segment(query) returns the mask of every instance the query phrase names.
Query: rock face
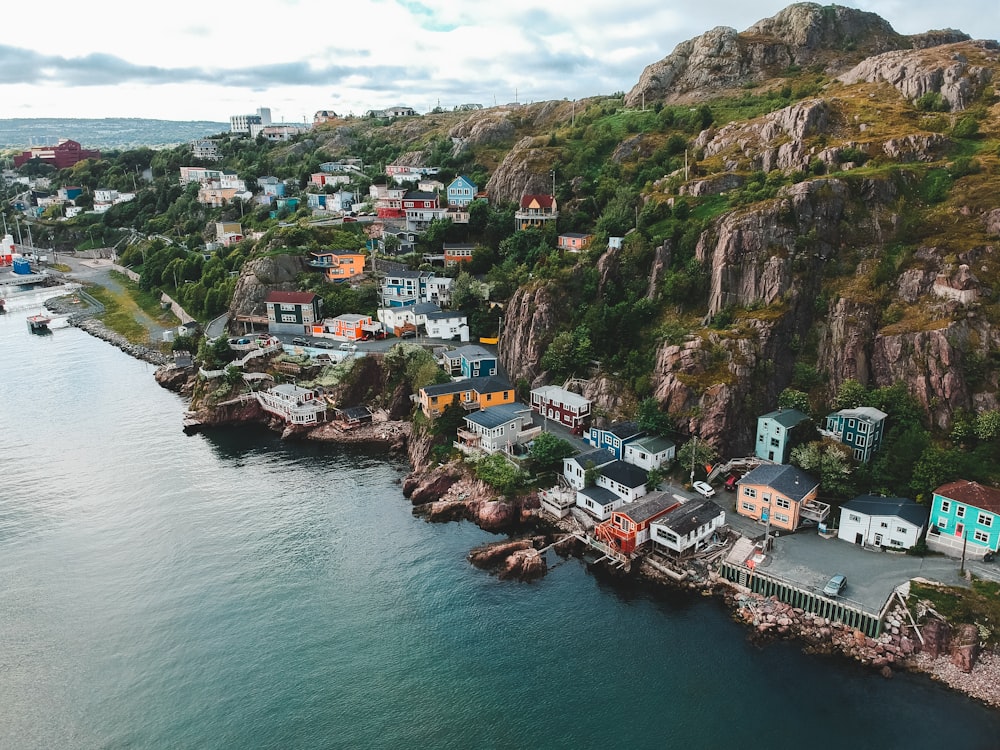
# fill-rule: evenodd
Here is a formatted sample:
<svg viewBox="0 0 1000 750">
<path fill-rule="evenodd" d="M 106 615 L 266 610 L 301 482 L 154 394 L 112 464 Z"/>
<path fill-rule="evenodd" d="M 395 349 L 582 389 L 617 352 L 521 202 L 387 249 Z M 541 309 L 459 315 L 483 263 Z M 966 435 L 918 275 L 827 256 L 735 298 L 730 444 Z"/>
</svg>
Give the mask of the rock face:
<svg viewBox="0 0 1000 750">
<path fill-rule="evenodd" d="M 979 635 L 977 627 L 973 624 L 963 624 L 958 627 L 953 640 L 951 659 L 953 664 L 965 673 L 971 673 L 976 663 L 979 653 Z"/>
<path fill-rule="evenodd" d="M 495 146 L 512 142 L 515 136 L 516 129 L 509 116 L 516 108 L 504 107 L 478 111 L 450 129 L 448 136 L 454 145 L 454 155 L 458 156 L 466 150 L 482 146 Z"/>
<path fill-rule="evenodd" d="M 515 203 L 525 194 L 551 192 L 551 182 L 550 173 L 551 156 L 534 137 L 524 137 L 516 143 L 490 178 L 486 186 L 486 191 L 493 201 Z"/>
<path fill-rule="evenodd" d="M 540 285 L 519 287 L 506 306 L 499 352 L 502 365 L 513 383 L 522 378 L 534 386 L 542 374 L 541 359 L 547 346 L 563 318 L 563 301 L 556 299 L 552 288 Z"/>
<path fill-rule="evenodd" d="M 910 46 L 908 40 L 894 31 L 889 24 L 877 15 L 839 6 L 822 6 L 810 3 L 797 3 L 786 8 L 773 17 L 760 21 L 742 33 L 727 27 L 718 27 L 678 45 L 668 57 L 647 67 L 626 97 L 626 105 L 632 107 L 658 100 L 677 102 L 707 98 L 722 91 L 761 81 L 794 65 L 803 66 L 821 62 L 829 68 L 844 70 L 869 55 Z"/>
<path fill-rule="evenodd" d="M 235 287 L 229 310 L 230 319 L 234 321 L 237 315 L 264 315 L 264 301 L 269 291 L 297 291 L 296 276 L 307 270 L 304 255 L 278 255 L 250 259 L 243 266 Z"/>
<path fill-rule="evenodd" d="M 895 87 L 907 100 L 914 101 L 927 93 L 937 93 L 946 101 L 952 110 L 965 110 L 991 80 L 990 69 L 981 64 L 973 64 L 972 60 L 982 61 L 984 56 L 997 50 L 997 42 L 977 41 L 951 44 L 933 49 L 933 55 L 924 50 L 896 50 L 866 59 L 839 78 L 845 84 L 885 82 Z"/>
<path fill-rule="evenodd" d="M 922 631 L 924 642 L 924 649 L 930 656 L 935 657 L 950 653 L 951 643 L 951 630 L 949 625 L 945 621 L 937 619 L 931 619 L 925 625 Z"/>
</svg>

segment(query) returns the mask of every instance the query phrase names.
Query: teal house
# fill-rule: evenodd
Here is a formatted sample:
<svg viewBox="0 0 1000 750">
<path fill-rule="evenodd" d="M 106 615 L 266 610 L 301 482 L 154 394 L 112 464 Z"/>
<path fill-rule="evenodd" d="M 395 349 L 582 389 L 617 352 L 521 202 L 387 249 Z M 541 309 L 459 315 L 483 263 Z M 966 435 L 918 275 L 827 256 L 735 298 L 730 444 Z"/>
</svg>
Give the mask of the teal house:
<svg viewBox="0 0 1000 750">
<path fill-rule="evenodd" d="M 477 192 L 477 185 L 468 178 L 460 175 L 453 180 L 447 187 L 446 192 L 448 205 L 462 207 L 467 206 L 474 199 Z"/>
<path fill-rule="evenodd" d="M 781 464 L 788 462 L 791 446 L 793 433 L 798 426 L 809 421 L 809 416 L 796 409 L 783 409 L 779 409 L 758 417 L 757 433 L 755 445 L 755 455 L 759 458 Z"/>
<path fill-rule="evenodd" d="M 984 486 L 969 480 L 958 480 L 938 488 L 934 491 L 926 540 L 929 548 L 955 558 L 980 559 L 988 552 L 995 553 L 1000 547 L 1000 489 Z"/>
<path fill-rule="evenodd" d="M 855 460 L 866 463 L 878 449 L 881 443 L 887 414 L 873 407 L 860 407 L 851 409 L 844 409 L 826 416 L 824 435 L 834 439 L 851 449 Z"/>
</svg>

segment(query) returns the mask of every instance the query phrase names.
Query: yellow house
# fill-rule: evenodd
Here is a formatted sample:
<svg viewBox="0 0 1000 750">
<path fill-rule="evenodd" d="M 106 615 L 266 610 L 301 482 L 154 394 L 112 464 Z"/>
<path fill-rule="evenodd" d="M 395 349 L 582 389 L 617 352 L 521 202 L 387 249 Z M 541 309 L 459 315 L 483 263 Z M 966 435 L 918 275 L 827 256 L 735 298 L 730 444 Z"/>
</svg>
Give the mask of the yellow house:
<svg viewBox="0 0 1000 750">
<path fill-rule="evenodd" d="M 794 531 L 804 519 L 822 522 L 829 514 L 829 506 L 816 500 L 819 485 L 817 481 L 797 467 L 779 464 L 765 464 L 755 468 L 740 479 L 737 485 L 736 509 L 738 514 L 763 522 L 768 522 L 772 528 Z"/>
<path fill-rule="evenodd" d="M 457 402 L 468 410 L 484 409 L 502 404 L 510 404 L 515 402 L 513 386 L 504 378 L 493 376 L 486 376 L 467 379 L 449 383 L 425 386 L 419 390 L 418 397 L 421 409 L 428 418 L 433 418 L 439 415 L 451 404 Z"/>
</svg>

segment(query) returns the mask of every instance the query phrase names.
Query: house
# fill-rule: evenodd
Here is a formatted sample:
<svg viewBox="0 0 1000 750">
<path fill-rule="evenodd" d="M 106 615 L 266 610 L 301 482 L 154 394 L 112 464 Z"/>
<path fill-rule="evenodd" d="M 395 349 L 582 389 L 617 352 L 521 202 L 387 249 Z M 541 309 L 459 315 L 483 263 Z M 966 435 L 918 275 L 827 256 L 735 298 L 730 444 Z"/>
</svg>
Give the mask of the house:
<svg viewBox="0 0 1000 750">
<path fill-rule="evenodd" d="M 267 412 L 277 415 L 285 421 L 292 424 L 312 424 L 325 420 L 327 407 L 324 400 L 317 398 L 314 390 L 300 387 L 294 384 L 281 384 L 264 391 L 257 391 L 255 395 L 262 408 Z"/>
<path fill-rule="evenodd" d="M 595 538 L 605 543 L 614 551 L 622 555 L 630 555 L 650 539 L 651 524 L 681 504 L 671 493 L 655 492 L 647 496 L 643 501 L 624 505 L 613 511 L 610 518 L 597 526 L 594 531 Z"/>
<path fill-rule="evenodd" d="M 370 410 L 367 406 L 360 406 L 335 408 L 334 411 L 335 418 L 349 427 L 355 427 L 373 421 L 373 416 Z"/>
<path fill-rule="evenodd" d="M 576 493 L 576 505 L 600 521 L 608 520 L 613 511 L 625 504 L 625 499 L 604 487 L 592 486 L 580 489 Z"/>
<path fill-rule="evenodd" d="M 621 459 L 624 454 L 624 445 L 646 434 L 639 429 L 637 423 L 630 421 L 614 424 L 607 428 L 600 428 L 592 427 L 587 430 L 584 436 L 584 440 L 594 447 L 606 449 L 614 454 L 616 458 Z"/>
<path fill-rule="evenodd" d="M 426 325 L 428 315 L 441 312 L 436 304 L 424 302 L 419 302 L 415 304 L 403 307 L 381 308 L 377 310 L 377 318 L 386 329 L 398 336 L 405 330 L 414 330 L 421 325 Z"/>
<path fill-rule="evenodd" d="M 345 173 L 339 173 L 333 174 L 322 171 L 310 175 L 310 184 L 320 188 L 328 186 L 333 186 L 349 184 L 351 180 L 351 176 Z"/>
<path fill-rule="evenodd" d="M 557 247 L 562 250 L 570 252 L 580 252 L 587 249 L 590 245 L 594 235 L 579 233 L 565 233 L 558 236 L 557 243 Z"/>
<path fill-rule="evenodd" d="M 429 302 L 435 303 L 439 305 L 449 306 L 451 302 L 451 290 L 454 279 L 449 277 L 442 277 L 434 276 L 426 280 L 424 292 L 424 299 Z"/>
<path fill-rule="evenodd" d="M 377 217 L 382 219 L 405 218 L 406 214 L 403 208 L 403 198 L 408 191 L 404 188 L 395 188 L 382 185 L 371 185 L 369 191 L 370 196 L 374 198 Z"/>
<path fill-rule="evenodd" d="M 219 156 L 217 144 L 213 141 L 208 139 L 199 139 L 191 142 L 192 154 L 194 158 L 205 160 L 217 160 Z"/>
<path fill-rule="evenodd" d="M 311 267 L 322 270 L 327 281 L 342 281 L 364 274 L 366 259 L 364 252 L 352 250 L 330 250 L 311 252 L 312 260 L 308 262 Z"/>
<path fill-rule="evenodd" d="M 322 298 L 312 292 L 301 292 L 271 291 L 265 299 L 265 304 L 268 321 L 268 332 L 273 333 L 290 333 L 294 334 L 307 333 L 315 323 L 321 319 Z"/>
<path fill-rule="evenodd" d="M 926 527 L 929 509 L 907 498 L 860 495 L 841 505 L 840 521 L 837 538 L 859 545 L 869 545 L 894 549 L 908 549 L 918 542 Z"/>
<path fill-rule="evenodd" d="M 926 539 L 929 549 L 954 557 L 981 559 L 986 552 L 997 552 L 1000 547 L 1000 489 L 989 487 L 967 480 L 959 480 L 941 486 L 934 491 L 929 518 L 929 527 Z"/>
<path fill-rule="evenodd" d="M 409 270 L 405 268 L 396 268 L 386 272 L 386 276 L 382 280 L 380 286 L 380 298 L 381 306 L 387 308 L 408 306 L 426 300 L 428 283 L 434 276 L 434 272 Z"/>
<path fill-rule="evenodd" d="M 243 235 L 243 230 L 240 222 L 234 222 L 220 221 L 215 223 L 215 229 L 216 239 L 224 244 L 225 237 L 233 235 Z"/>
<path fill-rule="evenodd" d="M 600 449 L 580 454 L 575 456 L 563 459 L 563 477 L 574 490 L 581 490 L 585 488 L 587 481 L 586 472 L 595 471 L 611 463 L 616 459 L 608 451 Z"/>
<path fill-rule="evenodd" d="M 417 112 L 411 107 L 400 105 L 390 107 L 384 110 L 384 117 L 392 118 L 412 116 L 416 116 Z"/>
<path fill-rule="evenodd" d="M 755 445 L 755 455 L 759 458 L 778 463 L 786 463 L 789 457 L 791 447 L 793 431 L 800 425 L 809 421 L 809 416 L 795 409 L 780 409 L 770 412 L 759 417 L 757 423 L 757 437 Z"/>
<path fill-rule="evenodd" d="M 221 180 L 223 174 L 222 170 L 211 168 L 192 166 L 181 166 L 179 169 L 179 185 L 184 186 L 192 182 L 205 182 L 215 180 Z"/>
<path fill-rule="evenodd" d="M 525 194 L 521 199 L 518 209 L 515 213 L 515 230 L 523 230 L 533 227 L 540 228 L 551 222 L 555 222 L 558 217 L 557 203 L 554 196 L 543 194 Z"/>
<path fill-rule="evenodd" d="M 425 416 L 433 418 L 439 415 L 452 403 L 457 403 L 467 410 L 486 409 L 500 405 L 514 403 L 515 399 L 513 386 L 504 378 L 496 376 L 487 376 L 443 384 L 428 385 L 420 389 L 417 395 L 417 399 Z"/>
<path fill-rule="evenodd" d="M 655 549 L 664 549 L 676 555 L 680 555 L 690 551 L 695 552 L 702 548 L 717 530 L 725 525 L 725 510 L 709 499 L 699 499 L 686 502 L 662 515 L 651 523 L 651 538 Z"/>
<path fill-rule="evenodd" d="M 646 484 L 649 476 L 645 470 L 620 460 L 616 460 L 603 466 L 599 469 L 595 482 L 597 486 L 606 488 L 623 498 L 625 502 L 633 502 L 647 493 Z"/>
<path fill-rule="evenodd" d="M 29 161 L 36 159 L 57 169 L 66 169 L 85 159 L 101 159 L 101 151 L 83 149 L 80 143 L 69 139 L 59 139 L 56 145 L 33 146 L 28 150 L 13 157 L 13 165 L 15 169 L 19 168 Z"/>
<path fill-rule="evenodd" d="M 445 266 L 453 266 L 471 261 L 476 246 L 471 243 L 443 243 L 443 257 Z"/>
<path fill-rule="evenodd" d="M 851 409 L 844 409 L 826 416 L 825 429 L 820 433 L 834 439 L 852 449 L 854 459 L 867 463 L 880 446 L 887 414 L 873 407 L 859 407 Z"/>
<path fill-rule="evenodd" d="M 465 427 L 458 429 L 456 447 L 464 451 L 480 451 L 490 454 L 503 451 L 511 454 L 515 446 L 524 444 L 539 434 L 542 430 L 533 426 L 530 409 L 520 404 L 510 403 L 474 412 L 464 417 Z"/>
<path fill-rule="evenodd" d="M 456 340 L 467 343 L 470 339 L 470 335 L 467 316 L 459 311 L 439 311 L 426 314 L 424 325 L 427 337 L 443 340 Z"/>
<path fill-rule="evenodd" d="M 313 120 L 313 125 L 322 125 L 337 119 L 339 117 L 335 111 L 331 110 L 319 110 L 314 113 Z"/>
<path fill-rule="evenodd" d="M 467 177 L 460 175 L 453 180 L 448 186 L 446 190 L 447 201 L 449 205 L 463 207 L 468 205 L 475 197 L 477 193 L 477 185 Z"/>
<path fill-rule="evenodd" d="M 285 196 L 286 186 L 284 182 L 273 176 L 264 176 L 257 179 L 258 187 L 265 196 L 277 198 Z"/>
<path fill-rule="evenodd" d="M 459 374 L 463 377 L 470 378 L 492 375 L 496 375 L 498 370 L 498 356 L 478 345 L 471 344 L 448 352 L 444 356 L 447 370 L 453 375 Z"/>
<path fill-rule="evenodd" d="M 406 228 L 412 231 L 419 231 L 427 228 L 432 221 L 445 218 L 448 209 L 439 206 L 437 194 L 419 191 L 409 191 L 402 197 L 402 207 L 406 220 Z"/>
<path fill-rule="evenodd" d="M 530 394 L 530 400 L 531 408 L 537 413 L 547 419 L 552 419 L 573 430 L 581 432 L 585 421 L 591 416 L 591 402 L 579 394 L 573 393 L 555 385 L 548 385 L 533 389 Z"/>
<path fill-rule="evenodd" d="M 374 325 L 371 316 L 358 314 L 343 314 L 334 318 L 325 320 L 323 327 L 325 331 L 336 337 L 344 338 L 350 341 L 357 341 L 364 338 Z"/>
<path fill-rule="evenodd" d="M 755 468 L 742 477 L 737 483 L 736 509 L 738 514 L 764 522 L 775 528 L 793 531 L 805 520 L 820 522 L 825 521 L 830 511 L 829 506 L 816 500 L 819 485 L 817 481 L 797 467 L 783 464 L 764 464 Z"/>
<path fill-rule="evenodd" d="M 676 452 L 676 445 L 672 440 L 658 436 L 646 436 L 627 443 L 624 445 L 623 461 L 649 471 L 660 468 L 674 460 Z"/>
</svg>

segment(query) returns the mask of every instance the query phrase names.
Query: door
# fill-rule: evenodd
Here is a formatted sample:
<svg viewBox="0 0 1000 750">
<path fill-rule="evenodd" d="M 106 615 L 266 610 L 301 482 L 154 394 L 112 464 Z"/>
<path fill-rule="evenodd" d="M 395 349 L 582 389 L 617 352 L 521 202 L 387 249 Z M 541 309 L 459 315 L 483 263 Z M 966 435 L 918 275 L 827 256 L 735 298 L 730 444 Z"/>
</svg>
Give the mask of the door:
<svg viewBox="0 0 1000 750">
<path fill-rule="evenodd" d="M 874 544 L 877 546 L 881 546 L 882 542 L 882 534 L 876 534 L 874 538 Z"/>
<path fill-rule="evenodd" d="M 860 545 L 864 544 L 863 543 L 863 534 L 859 532 L 857 534 L 856 532 L 855 544 Z"/>
<path fill-rule="evenodd" d="M 955 536 L 959 537 L 964 537 L 964 524 L 958 523 L 956 526 Z"/>
</svg>

